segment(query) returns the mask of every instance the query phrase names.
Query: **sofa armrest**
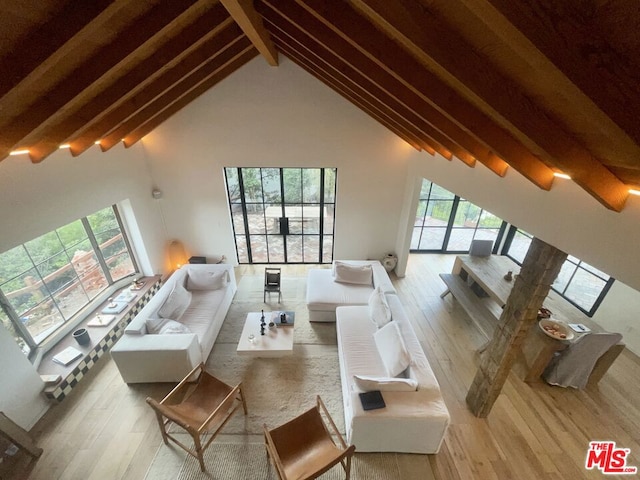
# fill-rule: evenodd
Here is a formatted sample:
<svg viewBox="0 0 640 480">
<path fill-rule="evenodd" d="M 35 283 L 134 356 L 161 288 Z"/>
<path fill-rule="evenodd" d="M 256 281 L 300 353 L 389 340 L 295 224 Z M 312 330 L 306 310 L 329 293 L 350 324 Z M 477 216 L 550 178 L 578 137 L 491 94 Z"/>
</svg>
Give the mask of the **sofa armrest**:
<svg viewBox="0 0 640 480">
<path fill-rule="evenodd" d="M 382 392 L 386 408 L 364 411 L 357 392 L 353 391 L 350 398 L 352 413 L 350 424 L 346 426 L 349 443 L 356 444 L 360 452 L 389 451 L 432 454 L 438 452 L 450 421 L 448 410 L 438 390 L 420 390 L 413 392 Z"/>
<path fill-rule="evenodd" d="M 182 380 L 187 373 L 202 361 L 202 356 L 198 339 L 195 333 L 184 334 L 132 335 L 124 334 L 111 351 L 112 357 L 118 368 L 123 379 L 127 383 L 156 382 L 176 382 Z"/>
</svg>

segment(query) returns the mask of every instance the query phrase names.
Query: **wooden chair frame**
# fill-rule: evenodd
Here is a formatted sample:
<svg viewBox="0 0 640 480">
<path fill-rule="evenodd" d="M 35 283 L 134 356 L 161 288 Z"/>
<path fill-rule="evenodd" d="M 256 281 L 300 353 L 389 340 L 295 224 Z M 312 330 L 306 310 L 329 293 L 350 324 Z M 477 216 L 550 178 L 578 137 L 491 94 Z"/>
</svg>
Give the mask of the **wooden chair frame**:
<svg viewBox="0 0 640 480">
<path fill-rule="evenodd" d="M 242 406 L 245 415 L 248 413 L 241 383 L 233 387 L 225 384 L 206 372 L 204 362 L 197 366 L 175 387 L 159 402 L 149 397 L 145 400 L 154 409 L 164 443 L 168 444 L 169 439 L 188 453 L 198 459 L 202 472 L 206 471 L 203 456 L 204 452 L 237 410 Z M 193 424 L 176 415 L 170 406 L 184 402 L 196 391 L 203 375 L 207 375 L 215 381 L 220 383 L 220 386 L 229 389 L 228 393 L 213 412 L 209 414 L 205 421 L 200 424 Z M 195 448 L 193 449 L 181 442 L 167 431 L 167 426 L 173 422 L 192 436 Z M 222 412 L 228 411 L 221 423 L 214 430 L 210 431 L 212 421 Z M 210 432 L 210 438 L 203 444 L 204 436 Z M 197 373 L 197 379 L 192 380 Z M 180 401 L 175 400 L 180 397 Z M 236 401 L 236 405 L 231 408 Z"/>
<path fill-rule="evenodd" d="M 356 450 L 354 445 L 348 446 L 335 424 L 320 396 L 317 396 L 315 407 L 295 418 L 283 426 L 297 421 L 302 416 L 314 410 L 316 410 L 319 417 L 324 428 L 324 432 L 331 441 L 337 447 L 342 449 L 342 454 L 332 461 L 311 473 L 310 475 L 302 478 L 293 478 L 287 477 L 285 467 L 280 457 L 274 440 L 271 433 L 266 424 L 263 425 L 267 455 L 272 461 L 276 469 L 281 480 L 310 480 L 318 477 L 339 463 L 345 471 L 346 476 L 346 480 L 349 480 L 351 469 L 351 458 Z M 323 412 L 331 427 L 332 433 L 327 427 L 322 415 Z M 334 439 L 334 437 L 338 439 L 338 444 Z"/>
</svg>

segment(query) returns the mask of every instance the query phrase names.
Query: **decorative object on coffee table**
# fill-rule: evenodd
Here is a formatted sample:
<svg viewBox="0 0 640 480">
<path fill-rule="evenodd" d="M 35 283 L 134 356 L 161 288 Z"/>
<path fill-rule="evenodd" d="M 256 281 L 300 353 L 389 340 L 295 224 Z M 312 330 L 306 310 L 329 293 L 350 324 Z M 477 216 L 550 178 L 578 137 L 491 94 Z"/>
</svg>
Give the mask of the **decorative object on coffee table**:
<svg viewBox="0 0 640 480">
<path fill-rule="evenodd" d="M 504 280 L 508 281 L 512 281 L 513 277 L 513 273 L 510 269 L 504 276 Z"/>
<path fill-rule="evenodd" d="M 284 326 L 293 325 L 295 322 L 295 312 L 291 311 L 276 311 L 272 313 L 271 318 L 274 323 L 278 326 Z"/>
<path fill-rule="evenodd" d="M 261 312 L 249 312 L 246 317 L 245 323 L 241 334 L 238 341 L 237 354 L 258 357 L 278 357 L 293 354 L 294 324 L 287 328 L 269 329 L 264 335 L 258 336 L 257 334 L 254 342 L 249 341 L 249 334 L 256 332 L 259 327 L 262 315 Z"/>
</svg>

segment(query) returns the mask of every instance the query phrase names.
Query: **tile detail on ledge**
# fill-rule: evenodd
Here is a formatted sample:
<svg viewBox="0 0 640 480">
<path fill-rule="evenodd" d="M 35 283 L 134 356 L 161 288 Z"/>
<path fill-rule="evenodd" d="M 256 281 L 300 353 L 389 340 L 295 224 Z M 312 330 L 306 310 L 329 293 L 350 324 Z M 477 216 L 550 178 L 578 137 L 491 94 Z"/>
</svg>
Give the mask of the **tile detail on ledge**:
<svg viewBox="0 0 640 480">
<path fill-rule="evenodd" d="M 48 387 L 44 390 L 45 396 L 50 399 L 60 402 L 66 397 L 84 376 L 97 362 L 104 354 L 110 350 L 117 341 L 123 334 L 126 327 L 132 320 L 157 292 L 160 287 L 162 282 L 159 278 L 140 299 L 132 305 L 124 315 L 108 333 L 98 343 L 93 349 L 80 360 L 78 364 L 62 381 L 55 385 Z"/>
</svg>

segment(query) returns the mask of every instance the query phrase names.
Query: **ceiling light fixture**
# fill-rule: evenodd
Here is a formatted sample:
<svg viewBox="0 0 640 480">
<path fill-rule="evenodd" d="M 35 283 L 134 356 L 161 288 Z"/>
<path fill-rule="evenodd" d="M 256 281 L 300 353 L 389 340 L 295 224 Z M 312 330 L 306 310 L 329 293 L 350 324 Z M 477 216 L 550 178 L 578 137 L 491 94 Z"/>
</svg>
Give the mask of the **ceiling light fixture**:
<svg viewBox="0 0 640 480">
<path fill-rule="evenodd" d="M 59 146 L 59 149 L 68 149 L 70 148 L 70 144 L 63 144 Z"/>
<path fill-rule="evenodd" d="M 570 176 L 564 173 L 558 172 L 554 172 L 554 174 L 553 175 L 558 178 L 569 179 L 570 181 L 571 177 Z"/>
<path fill-rule="evenodd" d="M 640 196 L 640 190 L 631 188 L 628 190 L 629 194 L 636 195 Z"/>
<path fill-rule="evenodd" d="M 29 154 L 29 150 L 27 149 L 23 149 L 21 150 L 15 150 L 10 152 L 9 155 L 12 156 L 27 154 Z"/>
<path fill-rule="evenodd" d="M 98 140 L 93 143 L 96 145 L 100 145 L 101 141 L 102 140 Z"/>
</svg>

